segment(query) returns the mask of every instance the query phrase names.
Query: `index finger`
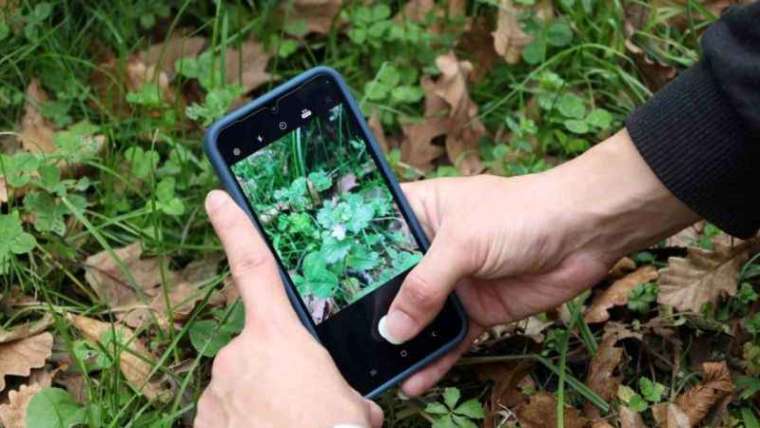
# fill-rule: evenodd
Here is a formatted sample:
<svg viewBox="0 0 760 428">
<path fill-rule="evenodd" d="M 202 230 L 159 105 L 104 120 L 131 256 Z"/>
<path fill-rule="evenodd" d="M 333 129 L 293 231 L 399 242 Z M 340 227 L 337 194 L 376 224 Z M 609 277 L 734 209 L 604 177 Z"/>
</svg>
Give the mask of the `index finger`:
<svg viewBox="0 0 760 428">
<path fill-rule="evenodd" d="M 223 245 L 235 285 L 238 289 L 246 310 L 246 321 L 265 314 L 269 316 L 280 316 L 287 313 L 294 314 L 283 285 L 276 262 L 269 248 L 247 215 L 231 198 L 227 193 L 219 190 L 213 190 L 208 194 L 205 205 L 210 220 Z"/>
</svg>

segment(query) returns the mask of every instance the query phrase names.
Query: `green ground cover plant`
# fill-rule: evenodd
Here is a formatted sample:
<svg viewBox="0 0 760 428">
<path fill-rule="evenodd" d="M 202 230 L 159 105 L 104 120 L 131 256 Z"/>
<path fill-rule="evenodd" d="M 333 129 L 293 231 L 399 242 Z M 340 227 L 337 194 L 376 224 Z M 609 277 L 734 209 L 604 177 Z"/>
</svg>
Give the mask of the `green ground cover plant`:
<svg viewBox="0 0 760 428">
<path fill-rule="evenodd" d="M 168 1 L 0 0 L 0 362 L 0 424 L 10 427 L 191 427 L 196 402 L 209 379 L 212 357 L 241 330 L 243 313 L 231 286 L 220 246 L 202 209 L 204 195 L 219 184 L 200 148 L 204 127 L 234 107 L 314 65 L 331 65 L 344 75 L 400 180 L 483 173 L 513 176 L 543 171 L 578 155 L 620 128 L 627 114 L 700 57 L 699 36 L 735 0 L 270 0 Z M 619 262 L 603 283 L 559 309 L 489 330 L 438 387 L 411 400 L 392 391 L 380 398 L 389 427 L 467 426 L 545 428 L 557 426 L 663 426 L 663 413 L 688 412 L 691 426 L 756 427 L 760 392 L 760 256 L 756 241 L 736 242 L 711 225 L 699 224 Z M 373 180 L 363 175 L 362 162 L 320 166 L 310 163 L 319 153 L 306 153 L 302 170 L 289 158 L 289 180 L 268 184 L 281 201 L 315 205 L 311 211 L 274 211 L 270 225 L 284 254 L 298 242 L 319 253 L 341 210 L 362 211 L 350 202 L 371 192 Z M 290 261 L 337 291 L 333 280 L 351 260 L 376 279 L 395 262 L 387 243 L 349 248 L 339 263 Z M 349 173 L 357 176 L 357 186 L 347 193 L 335 190 Z M 353 228 L 368 236 L 384 205 L 374 207 L 369 226 Z M 686 299 L 705 287 L 713 291 L 698 299 Z M 371 281 L 355 277 L 359 294 Z M 278 198 L 258 202 L 277 208 Z"/>
<path fill-rule="evenodd" d="M 421 257 L 418 247 L 359 131 L 340 103 L 331 109 L 325 117 L 317 116 L 308 123 L 280 137 L 265 147 L 232 165 L 232 170 L 279 256 L 309 308 L 315 322 L 320 322 L 414 266 Z"/>
</svg>

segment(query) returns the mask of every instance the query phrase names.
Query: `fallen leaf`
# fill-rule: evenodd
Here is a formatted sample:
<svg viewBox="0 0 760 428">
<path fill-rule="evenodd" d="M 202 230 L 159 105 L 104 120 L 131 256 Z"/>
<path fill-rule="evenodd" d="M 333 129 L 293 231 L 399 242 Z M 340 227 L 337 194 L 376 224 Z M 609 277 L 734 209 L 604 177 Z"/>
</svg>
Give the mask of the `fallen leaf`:
<svg viewBox="0 0 760 428">
<path fill-rule="evenodd" d="M 586 385 L 600 396 L 607 401 L 611 400 L 615 396 L 622 379 L 620 375 L 613 375 L 622 361 L 623 353 L 623 349 L 615 346 L 619 339 L 616 334 L 606 334 L 592 358 L 586 379 Z M 588 402 L 584 410 L 587 415 L 594 417 L 598 417 L 598 411 Z"/>
<path fill-rule="evenodd" d="M 445 134 L 445 146 L 450 162 L 454 165 L 465 175 L 477 174 L 484 169 L 478 154 L 479 140 L 485 133 L 485 128 L 477 116 L 478 107 L 469 96 L 467 85 L 467 77 L 473 66 L 467 61 L 459 61 L 452 52 L 437 57 L 436 64 L 442 75 L 435 81 L 427 77 L 422 79 L 421 84 L 425 93 L 425 122 L 403 126 L 405 139 L 402 143 L 401 152 L 403 161 L 424 171 L 432 169 L 432 161 L 438 157 L 442 150 L 432 140 Z"/>
<path fill-rule="evenodd" d="M 410 123 L 402 125 L 404 137 L 401 143 L 400 148 L 401 160 L 405 163 L 414 167 L 424 172 L 430 171 L 433 167 L 433 161 L 437 159 L 445 153 L 445 149 L 441 146 L 434 143 L 435 139 L 446 134 L 448 127 L 448 121 L 442 117 L 433 117 L 417 123 Z"/>
<path fill-rule="evenodd" d="M 111 350 L 115 347 L 113 342 L 106 339 L 110 336 L 118 338 L 120 353 L 118 357 L 119 361 L 119 367 L 124 377 L 131 386 L 149 399 L 156 399 L 163 401 L 171 398 L 171 390 L 159 382 L 150 380 L 150 376 L 155 358 L 129 328 L 121 325 L 115 325 L 79 315 L 68 315 L 69 320 L 77 329 L 81 331 L 84 337 L 93 344 L 98 343 L 107 350 Z"/>
<path fill-rule="evenodd" d="M 24 112 L 21 123 L 21 128 L 20 137 L 23 149 L 32 153 L 51 153 L 55 151 L 54 137 L 55 131 L 53 123 L 41 115 L 40 111 L 41 105 L 50 100 L 49 97 L 42 87 L 37 79 L 32 79 L 26 89 L 26 100 Z"/>
<path fill-rule="evenodd" d="M 491 423 L 492 427 L 496 425 L 494 419 L 498 420 L 500 412 L 506 409 L 511 409 L 523 402 L 526 397 L 521 390 L 521 386 L 527 386 L 525 383 L 532 384 L 532 381 L 528 375 L 533 369 L 533 364 L 526 361 L 522 361 L 516 362 L 512 361 L 508 362 L 481 364 L 476 367 L 476 371 L 479 379 L 483 381 L 489 381 L 493 382 L 489 399 L 487 405 L 487 410 L 486 423 Z"/>
<path fill-rule="evenodd" d="M 600 323 L 609 320 L 609 315 L 608 310 L 615 306 L 622 306 L 627 304 L 630 291 L 639 284 L 650 282 L 656 279 L 658 275 L 656 268 L 652 265 L 648 265 L 642 267 L 620 279 L 616 280 L 611 286 L 595 297 L 590 306 L 584 314 L 584 318 L 587 323 Z"/>
<path fill-rule="evenodd" d="M 411 0 L 406 2 L 399 15 L 401 17 L 416 22 L 424 21 L 430 13 L 434 11 L 435 7 L 435 0 Z"/>
<path fill-rule="evenodd" d="M 608 273 L 608 276 L 614 279 L 617 279 L 623 276 L 636 269 L 636 262 L 629 257 L 623 257 L 615 263 Z"/>
<path fill-rule="evenodd" d="M 701 422 L 708 413 L 713 408 L 732 393 L 734 388 L 730 372 L 725 362 L 707 362 L 702 365 L 704 374 L 701 382 L 678 396 L 675 401 L 678 406 L 687 415 L 690 426 L 695 426 Z"/>
<path fill-rule="evenodd" d="M 382 125 L 379 119 L 379 115 L 375 111 L 370 117 L 368 121 L 368 126 L 373 133 L 376 141 L 384 153 L 388 153 L 391 148 L 385 136 L 384 130 Z"/>
<path fill-rule="evenodd" d="M 5 428 L 26 428 L 25 420 L 27 407 L 33 396 L 50 384 L 42 386 L 36 383 L 28 385 L 21 385 L 18 390 L 13 390 L 8 393 L 8 403 L 0 406 L 0 421 Z"/>
<path fill-rule="evenodd" d="M 599 419 L 592 421 L 591 426 L 591 428 L 615 428 L 607 420 Z"/>
<path fill-rule="evenodd" d="M 532 42 L 533 37 L 523 31 L 518 19 L 518 11 L 514 6 L 512 0 L 500 0 L 497 24 L 496 30 L 492 33 L 494 44 L 494 49 L 499 55 L 503 57 L 508 64 L 515 64 L 520 61 L 523 49 Z"/>
<path fill-rule="evenodd" d="M 618 414 L 621 428 L 647 428 L 640 413 L 634 411 L 627 407 L 628 406 L 621 405 L 618 410 Z"/>
<path fill-rule="evenodd" d="M 624 44 L 626 48 L 632 55 L 634 62 L 639 70 L 642 77 L 649 88 L 654 91 L 661 89 L 677 75 L 677 69 L 671 65 L 662 62 L 654 58 L 650 57 L 644 49 L 636 43 L 637 32 L 647 24 L 651 10 L 650 6 L 644 4 L 632 2 L 626 2 L 624 12 L 624 30 L 626 38 Z M 648 38 L 643 42 L 648 43 L 657 43 Z"/>
<path fill-rule="evenodd" d="M 206 44 L 206 39 L 202 37 L 191 37 L 179 34 L 174 34 L 161 43 L 155 44 L 139 54 L 140 61 L 149 67 L 154 67 L 170 76 L 174 74 L 176 61 L 182 58 L 197 56 L 202 50 Z"/>
<path fill-rule="evenodd" d="M 659 428 L 691 428 L 692 426 L 689 421 L 688 416 L 676 405 L 672 403 L 662 403 L 652 406 L 652 414 Z"/>
<path fill-rule="evenodd" d="M 342 0 L 295 0 L 283 4 L 287 14 L 286 18 L 289 22 L 298 21 L 305 21 L 309 33 L 325 34 L 329 33 L 335 18 L 342 8 Z"/>
<path fill-rule="evenodd" d="M 737 275 L 741 267 L 748 257 L 750 250 L 758 246 L 760 240 L 756 239 L 743 242 L 734 247 L 716 243 L 714 252 L 694 247 L 688 248 L 686 257 L 671 257 L 668 261 L 668 266 L 659 272 L 659 286 L 658 303 L 672 306 L 678 310 L 700 312 L 705 303 L 716 303 L 720 297 L 725 295 L 732 296 L 737 292 Z"/>
<path fill-rule="evenodd" d="M 523 334 L 528 337 L 537 343 L 543 343 L 544 339 L 544 335 L 543 333 L 546 329 L 555 323 L 551 320 L 543 320 L 536 316 L 530 316 L 524 321 L 523 330 Z"/>
<path fill-rule="evenodd" d="M 31 369 L 42 367 L 52 352 L 53 338 L 52 334 L 45 332 L 22 339 L 2 344 L 0 344 L 0 391 L 4 390 L 5 386 L 5 376 L 11 375 L 16 376 L 30 376 Z"/>
<path fill-rule="evenodd" d="M 556 412 L 557 404 L 555 396 L 545 391 L 541 391 L 531 396 L 529 403 L 524 403 L 516 408 L 515 412 L 522 428 L 553 428 L 557 426 Z M 585 417 L 581 416 L 579 411 L 572 407 L 566 405 L 564 410 L 564 426 L 567 428 L 581 428 L 588 426 L 588 421 Z"/>
<path fill-rule="evenodd" d="M 115 258 L 106 250 L 88 257 L 85 262 L 85 279 L 102 301 L 112 308 L 147 302 L 146 295 L 152 297 L 155 293 L 154 289 L 161 283 L 161 275 L 160 262 L 158 258 L 141 259 L 142 247 L 140 241 L 136 241 L 125 247 L 113 250 L 114 256 L 120 260 L 127 272 L 125 272 Z"/>
<path fill-rule="evenodd" d="M 272 79 L 271 76 L 266 70 L 271 55 L 264 49 L 263 45 L 253 40 L 248 40 L 242 44 L 239 48 L 227 50 L 225 54 L 225 83 L 230 84 L 240 84 L 243 88 L 243 92 L 247 93 Z"/>
<path fill-rule="evenodd" d="M 481 80 L 493 67 L 496 61 L 499 56 L 494 49 L 494 38 L 488 26 L 488 19 L 483 16 L 478 16 L 472 20 L 463 33 L 460 38 L 457 50 L 464 53 L 473 65 L 473 69 L 468 77 L 470 81 L 476 82 Z"/>
<path fill-rule="evenodd" d="M 343 176 L 338 180 L 337 185 L 337 192 L 342 194 L 348 192 L 356 187 L 358 184 L 356 175 L 353 173 L 348 173 Z"/>
<path fill-rule="evenodd" d="M 45 313 L 41 319 L 31 322 L 16 326 L 9 330 L 0 328 L 0 344 L 2 344 L 22 339 L 35 335 L 44 331 L 52 324 L 53 319 L 51 313 Z"/>
</svg>

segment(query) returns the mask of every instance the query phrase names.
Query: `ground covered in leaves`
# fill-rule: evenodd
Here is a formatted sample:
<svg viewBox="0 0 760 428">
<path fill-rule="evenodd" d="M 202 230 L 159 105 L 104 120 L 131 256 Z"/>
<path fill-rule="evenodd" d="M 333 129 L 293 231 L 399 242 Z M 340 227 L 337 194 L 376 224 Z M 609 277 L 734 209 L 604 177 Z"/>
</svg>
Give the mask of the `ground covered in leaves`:
<svg viewBox="0 0 760 428">
<path fill-rule="evenodd" d="M 404 180 L 485 172 L 508 176 L 539 172 L 578 155 L 619 128 L 628 113 L 699 57 L 698 36 L 733 0 L 469 0 L 352 1 L 328 0 L 184 2 L 0 1 L 0 399 L 0 420 L 5 427 L 124 426 L 191 426 L 195 403 L 209 376 L 211 358 L 242 326 L 242 310 L 230 285 L 221 250 L 202 209 L 202 197 L 218 184 L 200 149 L 203 127 L 244 101 L 318 63 L 333 66 L 345 75 L 397 175 Z M 422 398 L 406 399 L 391 391 L 380 399 L 391 427 L 619 426 L 623 427 L 756 426 L 760 376 L 760 301 L 760 246 L 757 239 L 739 243 L 708 224 L 698 224 L 655 246 L 620 261 L 602 285 L 553 311 L 490 330 L 442 383 Z"/>
</svg>

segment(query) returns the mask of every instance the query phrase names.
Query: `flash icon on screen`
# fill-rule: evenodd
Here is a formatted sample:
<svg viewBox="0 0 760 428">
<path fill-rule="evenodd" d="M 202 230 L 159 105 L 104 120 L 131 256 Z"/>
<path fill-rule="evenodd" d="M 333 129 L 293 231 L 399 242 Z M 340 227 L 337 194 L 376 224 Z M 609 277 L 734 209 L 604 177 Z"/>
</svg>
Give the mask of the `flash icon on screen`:
<svg viewBox="0 0 760 428">
<path fill-rule="evenodd" d="M 311 116 L 312 112 L 308 109 L 303 109 L 301 113 L 301 118 L 304 119 L 305 119 Z"/>
</svg>

